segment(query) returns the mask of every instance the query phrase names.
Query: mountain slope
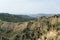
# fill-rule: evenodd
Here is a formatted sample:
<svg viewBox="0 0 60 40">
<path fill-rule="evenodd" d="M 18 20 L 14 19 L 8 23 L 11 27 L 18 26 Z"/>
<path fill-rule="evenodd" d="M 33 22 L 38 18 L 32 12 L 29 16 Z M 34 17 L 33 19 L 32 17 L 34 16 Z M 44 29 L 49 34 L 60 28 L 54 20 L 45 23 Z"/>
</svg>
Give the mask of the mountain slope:
<svg viewBox="0 0 60 40">
<path fill-rule="evenodd" d="M 0 40 L 60 40 L 60 15 L 53 15 L 55 16 L 47 17 L 42 16 L 44 17 L 42 17 L 37 19 L 37 21 L 31 21 L 25 22 L 27 21 L 23 22 L 12 22 L 0 21 Z M 20 18 L 20 17 L 19 16 L 19 18 Z"/>
<path fill-rule="evenodd" d="M 6 13 L 0 13 L 0 20 L 10 22 L 20 22 L 33 20 L 35 18 L 30 17 L 26 15 L 14 15 Z"/>
</svg>

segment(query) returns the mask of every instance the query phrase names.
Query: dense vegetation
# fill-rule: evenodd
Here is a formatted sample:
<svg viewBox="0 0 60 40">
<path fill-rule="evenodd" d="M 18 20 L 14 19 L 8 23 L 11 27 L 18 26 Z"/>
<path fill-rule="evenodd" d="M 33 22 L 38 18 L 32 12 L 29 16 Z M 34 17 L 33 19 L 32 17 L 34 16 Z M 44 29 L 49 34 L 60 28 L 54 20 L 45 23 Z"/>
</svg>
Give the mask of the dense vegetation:
<svg viewBox="0 0 60 40">
<path fill-rule="evenodd" d="M 26 15 L 14 15 L 6 13 L 0 13 L 0 20 L 10 22 L 21 22 L 28 21 L 36 19 L 31 17 L 30 17 Z"/>
<path fill-rule="evenodd" d="M 10 21 L 5 21 L 5 20 L 0 21 L 0 40 L 60 40 L 60 16 L 59 15 L 55 15 L 50 17 L 45 17 L 45 16 L 38 18 L 36 21 L 33 21 L 32 20 L 30 21 L 28 20 L 28 22 L 25 21 L 25 22 L 13 22 L 13 18 L 11 19 L 12 21 L 10 22 Z M 8 15 L 9 19 L 11 18 Z M 15 17 L 14 18 L 15 18 Z M 15 19 L 14 19 L 15 20 Z"/>
</svg>

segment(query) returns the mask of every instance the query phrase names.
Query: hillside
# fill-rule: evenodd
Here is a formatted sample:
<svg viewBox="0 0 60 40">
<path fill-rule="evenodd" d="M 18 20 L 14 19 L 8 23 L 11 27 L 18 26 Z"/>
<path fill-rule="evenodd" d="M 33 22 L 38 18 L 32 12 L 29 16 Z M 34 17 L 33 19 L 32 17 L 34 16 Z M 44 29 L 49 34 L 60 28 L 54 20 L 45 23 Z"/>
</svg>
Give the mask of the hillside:
<svg viewBox="0 0 60 40">
<path fill-rule="evenodd" d="M 26 22 L 28 21 L 20 22 L 16 22 L 10 21 L 12 22 L 4 21 L 5 20 L 0 21 L 0 40 L 60 40 L 60 15 L 53 15 L 55 16 L 46 17 L 44 16 L 39 18 L 35 21 L 31 21 L 33 20 Z M 19 16 L 19 18 L 20 18 L 20 17 Z M 12 17 L 12 19 L 13 19 L 13 18 Z M 26 17 L 26 19 L 27 19 L 27 18 Z M 14 18 L 14 20 L 15 20 L 15 19 Z"/>
<path fill-rule="evenodd" d="M 29 17 L 28 15 L 16 15 L 5 13 L 0 13 L 0 20 L 10 22 L 21 22 L 33 20 L 36 18 Z"/>
</svg>

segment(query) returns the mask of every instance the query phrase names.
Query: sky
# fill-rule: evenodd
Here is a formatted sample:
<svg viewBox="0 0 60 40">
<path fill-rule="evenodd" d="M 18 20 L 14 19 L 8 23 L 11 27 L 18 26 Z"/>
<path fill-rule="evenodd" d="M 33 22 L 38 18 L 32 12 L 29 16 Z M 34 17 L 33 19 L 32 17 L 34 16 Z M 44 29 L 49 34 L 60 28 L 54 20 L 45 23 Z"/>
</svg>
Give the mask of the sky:
<svg viewBox="0 0 60 40">
<path fill-rule="evenodd" d="M 0 14 L 1 12 L 5 13 L 18 14 L 31 14 L 44 13 L 60 13 L 60 0 L 0 0 Z"/>
</svg>

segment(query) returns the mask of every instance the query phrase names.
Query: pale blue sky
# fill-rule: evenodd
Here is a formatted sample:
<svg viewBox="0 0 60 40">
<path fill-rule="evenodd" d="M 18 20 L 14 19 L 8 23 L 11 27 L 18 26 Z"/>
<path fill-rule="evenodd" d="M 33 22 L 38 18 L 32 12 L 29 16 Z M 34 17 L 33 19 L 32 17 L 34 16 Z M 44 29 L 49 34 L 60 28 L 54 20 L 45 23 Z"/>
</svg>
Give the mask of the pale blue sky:
<svg viewBox="0 0 60 40">
<path fill-rule="evenodd" d="M 60 13 L 60 0 L 0 0 L 0 12 L 5 12 L 13 14 L 28 14 L 28 13 L 32 14 L 33 12 L 33 14 L 40 13 Z"/>
</svg>

